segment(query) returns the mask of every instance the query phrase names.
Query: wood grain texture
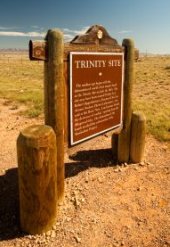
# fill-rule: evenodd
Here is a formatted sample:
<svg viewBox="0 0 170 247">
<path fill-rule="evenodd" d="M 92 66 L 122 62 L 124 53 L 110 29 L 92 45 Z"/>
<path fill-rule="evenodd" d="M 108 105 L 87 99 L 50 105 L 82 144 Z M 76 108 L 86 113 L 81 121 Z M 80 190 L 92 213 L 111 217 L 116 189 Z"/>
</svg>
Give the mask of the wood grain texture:
<svg viewBox="0 0 170 247">
<path fill-rule="evenodd" d="M 48 58 L 46 63 L 45 61 L 45 124 L 52 126 L 56 134 L 57 150 L 57 180 L 58 198 L 58 202 L 61 203 L 64 197 L 64 180 L 65 176 L 64 161 L 64 114 L 65 110 L 64 103 L 65 99 L 64 84 L 64 60 L 63 62 L 64 51 L 63 34 L 58 30 L 49 30 L 46 38 L 48 45 Z"/>
<path fill-rule="evenodd" d="M 124 98 L 123 117 L 124 120 L 123 123 L 123 128 L 124 130 L 128 130 L 130 125 L 131 125 L 132 107 L 132 91 L 134 79 L 134 44 L 133 40 L 129 39 L 124 39 L 122 45 L 124 46 L 125 50 L 125 63 L 124 82 Z"/>
<path fill-rule="evenodd" d="M 127 130 L 122 130 L 118 137 L 118 152 L 117 157 L 118 157 L 117 159 L 119 163 L 125 163 L 129 162 L 130 145 L 130 128 Z"/>
<path fill-rule="evenodd" d="M 17 140 L 18 171 L 19 177 L 19 187 L 20 209 L 20 221 L 21 229 L 25 232 L 32 234 L 39 234 L 47 231 L 51 229 L 56 220 L 57 210 L 57 185 L 56 181 L 57 177 L 56 158 L 57 157 L 56 150 L 56 139 L 55 134 L 52 128 L 48 126 L 40 125 L 34 125 L 22 130 Z"/>
<path fill-rule="evenodd" d="M 85 34 L 82 34 L 75 37 L 71 42 L 71 43 L 76 44 L 96 44 L 118 47 L 119 49 L 119 46 L 116 40 L 117 39 L 112 38 L 104 27 L 100 25 L 94 25 L 90 27 Z"/>
<path fill-rule="evenodd" d="M 138 112 L 134 112 L 132 115 L 131 132 L 131 137 L 130 154 L 130 160 L 134 163 L 138 163 L 143 161 L 144 157 L 145 138 L 146 128 L 146 119 L 143 113 Z"/>
<path fill-rule="evenodd" d="M 133 40 L 129 39 L 125 39 L 123 40 L 123 44 L 125 51 L 125 61 L 124 82 L 124 93 L 123 114 L 123 129 L 118 138 L 118 161 L 121 162 L 127 162 L 129 161 L 130 143 L 130 136 L 132 109 L 132 89 L 134 78 L 134 44 Z"/>
</svg>

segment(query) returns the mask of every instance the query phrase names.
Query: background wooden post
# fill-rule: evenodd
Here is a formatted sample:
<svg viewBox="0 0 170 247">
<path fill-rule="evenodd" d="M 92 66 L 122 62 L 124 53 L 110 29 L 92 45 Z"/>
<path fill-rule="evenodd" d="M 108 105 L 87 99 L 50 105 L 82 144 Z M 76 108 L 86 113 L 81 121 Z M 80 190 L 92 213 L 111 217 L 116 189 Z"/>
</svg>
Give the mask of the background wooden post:
<svg viewBox="0 0 170 247">
<path fill-rule="evenodd" d="M 135 163 L 137 163 L 143 161 L 144 155 L 145 140 L 146 124 L 146 120 L 144 114 L 138 112 L 134 112 L 132 115 L 131 132 L 131 137 L 130 154 L 130 160 Z"/>
<path fill-rule="evenodd" d="M 123 44 L 125 51 L 125 69 L 124 76 L 125 74 L 124 83 L 124 94 L 123 115 L 123 129 L 119 135 L 118 138 L 118 161 L 121 162 L 129 162 L 130 139 L 131 118 L 132 114 L 132 88 L 134 77 L 134 44 L 133 40 L 129 39 L 125 39 L 123 40 Z"/>
<path fill-rule="evenodd" d="M 19 186 L 20 208 L 20 221 L 21 229 L 26 232 L 30 234 L 39 234 L 47 231 L 51 229 L 53 224 L 55 223 L 57 210 L 57 190 L 56 181 L 57 177 L 56 158 L 56 139 L 55 134 L 52 128 L 48 126 L 35 125 L 22 130 L 17 140 L 18 169 L 19 175 Z"/>
<path fill-rule="evenodd" d="M 64 179 L 65 175 L 64 166 L 64 75 L 63 66 L 64 49 L 63 34 L 58 30 L 49 30 L 46 38 L 48 46 L 48 54 L 47 61 L 45 61 L 45 120 L 45 124 L 52 126 L 56 134 L 57 150 L 57 179 L 58 201 L 60 204 L 63 200 L 64 196 Z"/>
</svg>

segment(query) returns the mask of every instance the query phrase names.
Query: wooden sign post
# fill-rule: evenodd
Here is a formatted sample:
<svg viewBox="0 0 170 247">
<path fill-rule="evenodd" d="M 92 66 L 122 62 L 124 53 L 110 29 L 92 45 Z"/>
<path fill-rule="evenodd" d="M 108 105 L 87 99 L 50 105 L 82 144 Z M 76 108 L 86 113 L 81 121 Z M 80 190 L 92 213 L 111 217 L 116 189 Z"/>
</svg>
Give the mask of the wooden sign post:
<svg viewBox="0 0 170 247">
<path fill-rule="evenodd" d="M 69 43 L 64 44 L 62 33 L 58 30 L 50 30 L 44 42 L 34 42 L 30 41 L 30 58 L 33 60 L 45 60 L 45 124 L 52 126 L 56 134 L 57 152 L 57 185 L 59 201 L 62 202 L 64 194 L 64 149 L 108 131 L 112 130 L 112 149 L 119 162 L 129 162 L 130 159 L 135 162 L 139 162 L 143 159 L 144 141 L 144 132 L 136 134 L 140 128 L 136 127 L 136 123 L 140 123 L 144 131 L 145 127 L 145 118 L 138 114 L 132 119 L 132 87 L 134 79 L 134 45 L 132 40 L 128 39 L 124 39 L 121 47 L 108 33 L 104 27 L 98 25 L 94 25 L 84 34 L 76 37 Z M 134 151 L 135 143 L 133 136 L 134 133 L 142 142 L 139 148 Z M 130 143 L 133 138 L 133 144 Z M 133 121 L 133 127 L 131 127 Z"/>
<path fill-rule="evenodd" d="M 48 45 L 48 49 L 47 58 L 45 62 L 45 83 L 44 87 L 45 107 L 45 124 L 50 125 L 54 130 L 56 135 L 57 153 L 57 180 L 58 200 L 58 204 L 62 203 L 64 196 L 64 179 L 65 175 L 64 166 L 64 110 L 65 112 L 64 103 L 64 64 L 63 60 L 64 50 L 63 34 L 58 30 L 50 30 L 47 34 L 46 41 Z"/>
<path fill-rule="evenodd" d="M 134 46 L 133 41 L 129 39 L 125 39 L 124 41 L 123 39 L 123 46 L 125 50 L 125 60 L 126 66 L 125 64 L 124 91 L 124 95 L 123 120 L 123 128 L 118 138 L 118 150 L 117 157 L 119 162 L 129 162 L 130 153 L 129 155 L 130 147 L 130 136 L 131 126 L 132 106 L 132 89 L 134 78 Z"/>
</svg>

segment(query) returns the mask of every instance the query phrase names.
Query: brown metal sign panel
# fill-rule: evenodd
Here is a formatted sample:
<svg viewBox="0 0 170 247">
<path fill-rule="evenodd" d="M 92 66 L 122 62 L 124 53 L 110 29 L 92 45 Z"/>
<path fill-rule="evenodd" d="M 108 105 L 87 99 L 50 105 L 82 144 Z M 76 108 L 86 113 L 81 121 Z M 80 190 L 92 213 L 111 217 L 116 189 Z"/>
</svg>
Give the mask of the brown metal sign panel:
<svg viewBox="0 0 170 247">
<path fill-rule="evenodd" d="M 72 145 L 77 144 L 107 131 L 120 127 L 122 124 L 122 114 L 123 84 L 124 58 L 123 53 L 89 52 L 71 52 L 70 55 L 70 144 Z"/>
</svg>

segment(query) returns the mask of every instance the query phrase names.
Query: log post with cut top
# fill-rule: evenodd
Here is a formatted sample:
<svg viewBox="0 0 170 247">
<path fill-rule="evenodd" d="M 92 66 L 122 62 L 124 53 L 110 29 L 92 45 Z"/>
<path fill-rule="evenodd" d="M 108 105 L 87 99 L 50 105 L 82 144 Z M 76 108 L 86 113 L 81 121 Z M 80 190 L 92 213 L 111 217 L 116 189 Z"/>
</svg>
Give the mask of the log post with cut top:
<svg viewBox="0 0 170 247">
<path fill-rule="evenodd" d="M 138 163 L 143 161 L 144 157 L 145 138 L 146 126 L 146 119 L 143 113 L 138 112 L 134 112 L 132 115 L 131 132 L 131 137 L 130 154 L 130 160 L 134 163 Z"/>
<path fill-rule="evenodd" d="M 56 220 L 57 208 L 57 185 L 56 181 L 57 177 L 56 150 L 56 139 L 55 134 L 53 130 L 50 126 L 40 125 L 33 125 L 22 130 L 17 140 L 18 169 L 19 177 L 19 190 L 20 212 L 20 225 L 22 230 L 30 234 L 40 234 L 47 231 L 51 229 Z"/>
</svg>

